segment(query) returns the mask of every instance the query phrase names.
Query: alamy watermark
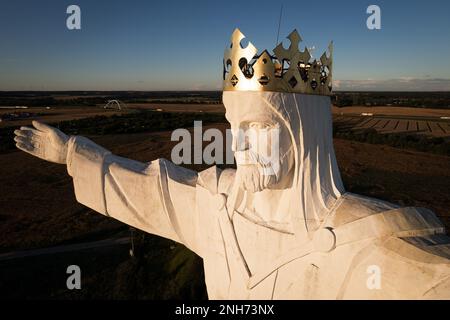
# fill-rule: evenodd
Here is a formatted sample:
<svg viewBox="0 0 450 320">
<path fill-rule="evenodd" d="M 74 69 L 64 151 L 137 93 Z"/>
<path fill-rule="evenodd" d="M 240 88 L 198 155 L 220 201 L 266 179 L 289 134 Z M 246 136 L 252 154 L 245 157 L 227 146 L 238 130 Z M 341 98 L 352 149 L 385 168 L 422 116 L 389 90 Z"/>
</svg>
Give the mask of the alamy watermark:
<svg viewBox="0 0 450 320">
<path fill-rule="evenodd" d="M 264 175 L 270 175 L 277 174 L 280 168 L 280 130 L 278 126 L 267 127 L 255 125 L 249 128 L 229 129 L 225 130 L 225 138 L 221 130 L 214 128 L 208 128 L 203 134 L 202 125 L 202 121 L 194 121 L 193 135 L 189 130 L 181 128 L 173 131 L 171 137 L 171 141 L 178 141 L 171 151 L 171 161 L 176 164 L 234 164 L 236 159 L 236 165 L 257 165 Z M 203 142 L 209 142 L 204 149 Z"/>
<path fill-rule="evenodd" d="M 369 290 L 380 290 L 381 288 L 381 268 L 377 265 L 369 265 L 366 270 L 366 273 L 370 275 L 369 276 L 366 281 L 366 285 Z"/>
<path fill-rule="evenodd" d="M 66 10 L 66 13 L 70 15 L 66 18 L 66 27 L 70 30 L 80 30 L 81 28 L 81 10 L 79 6 L 77 5 L 69 5 Z"/>
<path fill-rule="evenodd" d="M 367 7 L 366 14 L 370 14 L 367 19 L 366 21 L 366 25 L 369 30 L 380 30 L 381 28 L 381 10 L 379 6 L 377 5 L 370 5 Z"/>
<path fill-rule="evenodd" d="M 66 273 L 71 275 L 66 279 L 66 285 L 69 290 L 80 289 L 81 289 L 81 270 L 79 266 L 77 265 L 71 265 L 67 267 L 66 272 Z"/>
</svg>

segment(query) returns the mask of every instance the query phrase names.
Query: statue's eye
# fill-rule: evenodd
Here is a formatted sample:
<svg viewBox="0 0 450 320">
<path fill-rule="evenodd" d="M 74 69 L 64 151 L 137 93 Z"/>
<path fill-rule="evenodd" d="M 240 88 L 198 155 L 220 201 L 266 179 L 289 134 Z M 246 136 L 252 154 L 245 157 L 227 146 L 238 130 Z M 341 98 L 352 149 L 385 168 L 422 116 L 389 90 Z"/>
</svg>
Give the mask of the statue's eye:
<svg viewBox="0 0 450 320">
<path fill-rule="evenodd" d="M 271 128 L 271 125 L 269 123 L 259 122 L 252 122 L 249 124 L 249 128 L 256 129 L 267 129 Z"/>
</svg>

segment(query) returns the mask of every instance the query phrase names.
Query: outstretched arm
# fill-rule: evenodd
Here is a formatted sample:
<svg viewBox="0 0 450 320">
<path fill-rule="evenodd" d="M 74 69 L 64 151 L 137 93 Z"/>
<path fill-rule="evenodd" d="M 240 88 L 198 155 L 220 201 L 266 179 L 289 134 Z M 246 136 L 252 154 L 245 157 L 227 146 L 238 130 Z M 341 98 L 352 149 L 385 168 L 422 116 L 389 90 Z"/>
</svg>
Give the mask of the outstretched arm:
<svg viewBox="0 0 450 320">
<path fill-rule="evenodd" d="M 165 159 L 159 159 L 147 164 L 117 156 L 86 138 L 78 136 L 69 137 L 57 129 L 39 122 L 33 121 L 34 128 L 24 127 L 15 131 L 15 140 L 18 148 L 42 159 L 53 162 L 67 164 L 68 173 L 73 177 L 75 194 L 78 201 L 104 215 L 109 216 L 142 230 L 180 242 L 199 254 L 197 247 L 197 221 L 195 211 L 195 188 L 197 177 L 197 172 L 177 166 Z"/>
</svg>

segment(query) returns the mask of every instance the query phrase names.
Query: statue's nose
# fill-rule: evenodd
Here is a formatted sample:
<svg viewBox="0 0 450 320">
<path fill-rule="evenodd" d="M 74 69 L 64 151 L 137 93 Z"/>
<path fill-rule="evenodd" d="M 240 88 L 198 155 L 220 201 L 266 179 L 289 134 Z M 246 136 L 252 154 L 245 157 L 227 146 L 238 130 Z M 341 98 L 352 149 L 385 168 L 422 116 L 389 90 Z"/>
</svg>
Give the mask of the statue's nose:
<svg viewBox="0 0 450 320">
<path fill-rule="evenodd" d="M 248 144 L 245 133 L 242 129 L 236 129 L 232 130 L 232 139 L 231 148 L 233 152 L 244 151 L 248 149 Z"/>
<path fill-rule="evenodd" d="M 247 149 L 248 147 L 246 142 L 245 137 L 242 136 L 238 134 L 238 135 L 233 134 L 231 148 L 233 152 L 243 151 Z"/>
</svg>

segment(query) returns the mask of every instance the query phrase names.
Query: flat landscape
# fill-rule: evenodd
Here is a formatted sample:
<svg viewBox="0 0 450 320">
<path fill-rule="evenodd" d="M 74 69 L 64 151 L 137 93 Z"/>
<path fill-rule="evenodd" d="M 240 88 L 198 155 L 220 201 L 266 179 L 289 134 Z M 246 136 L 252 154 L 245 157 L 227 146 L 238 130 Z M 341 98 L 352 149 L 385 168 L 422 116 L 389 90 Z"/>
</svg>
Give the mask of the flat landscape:
<svg viewBox="0 0 450 320">
<path fill-rule="evenodd" d="M 50 297 L 55 299 L 114 298 L 187 298 L 202 299 L 206 297 L 201 260 L 187 249 L 173 242 L 135 230 L 119 222 L 101 215 L 77 203 L 73 191 L 72 182 L 64 165 L 51 164 L 35 158 L 8 145 L 0 153 L 0 284 L 4 297 L 25 296 L 32 298 Z M 170 159 L 171 148 L 177 143 L 170 141 L 172 129 L 185 127 L 192 131 L 193 119 L 204 119 L 204 130 L 213 127 L 224 131 L 228 126 L 223 117 L 224 110 L 221 104 L 192 104 L 172 103 L 130 104 L 126 110 L 104 110 L 101 106 L 52 108 L 29 108 L 30 116 L 19 120 L 3 121 L 0 125 L 3 134 L 0 141 L 6 141 L 14 127 L 30 124 L 32 119 L 39 119 L 57 125 L 63 130 L 75 130 L 119 155 L 144 162 L 162 157 Z M 378 143 L 371 143 L 335 138 L 334 143 L 339 166 L 347 191 L 378 198 L 403 205 L 422 206 L 432 209 L 450 229 L 450 156 L 405 148 L 396 148 Z M 368 125 L 378 117 L 394 122 L 399 117 L 410 117 L 411 111 L 401 108 L 368 110 L 364 107 L 348 108 L 333 108 L 334 120 L 338 122 L 347 117 L 354 118 L 353 128 L 359 118 Z M 110 241 L 116 239 L 129 239 L 115 244 L 56 254 L 42 254 L 25 258 L 6 259 L 27 250 Z M 77 293 L 68 291 L 64 285 L 66 276 L 64 266 L 78 264 L 83 266 L 86 282 L 85 290 Z M 436 119 L 449 114 L 448 110 L 415 110 L 414 117 Z M 129 256 L 131 238 L 134 243 L 134 257 Z M 203 170 L 207 165 L 191 165 L 190 169 Z M 375 113 L 372 117 L 360 116 L 364 112 Z M 433 120 L 416 120 L 429 123 Z M 2 113 L 12 111 L 1 109 Z M 413 134 L 422 134 L 416 130 Z"/>
<path fill-rule="evenodd" d="M 168 112 L 196 112 L 219 113 L 224 113 L 225 110 L 222 104 L 188 105 L 190 104 L 157 104 L 149 103 L 147 104 L 127 104 L 127 107 L 121 110 L 109 108 L 105 109 L 102 105 L 96 106 L 81 107 L 77 106 L 67 106 L 48 109 L 44 107 L 36 107 L 25 109 L 5 108 L 0 108 L 0 117 L 12 114 L 17 114 L 18 116 L 12 120 L 4 120 L 0 122 L 0 128 L 21 126 L 30 124 L 32 119 L 36 119 L 48 123 L 57 123 L 63 121 L 83 119 L 98 116 L 107 116 L 124 114 L 138 110 L 150 110 Z"/>
</svg>

